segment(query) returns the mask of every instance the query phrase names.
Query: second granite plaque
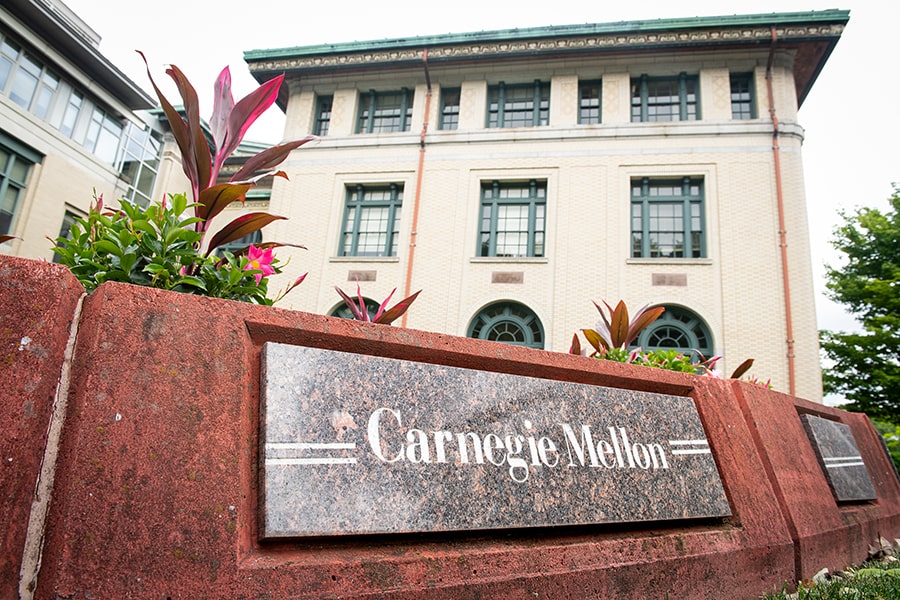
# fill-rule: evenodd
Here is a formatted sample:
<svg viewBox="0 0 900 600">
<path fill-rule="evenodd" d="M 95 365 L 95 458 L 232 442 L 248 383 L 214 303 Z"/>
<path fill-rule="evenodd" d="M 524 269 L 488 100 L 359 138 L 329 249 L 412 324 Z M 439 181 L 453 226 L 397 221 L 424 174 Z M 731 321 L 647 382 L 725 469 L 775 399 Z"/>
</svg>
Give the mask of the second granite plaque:
<svg viewBox="0 0 900 600">
<path fill-rule="evenodd" d="M 692 398 L 609 388 L 266 342 L 262 355 L 260 507 L 261 538 L 268 539 L 295 537 L 446 531 L 675 520 L 728 516 L 732 513 Z"/>
</svg>

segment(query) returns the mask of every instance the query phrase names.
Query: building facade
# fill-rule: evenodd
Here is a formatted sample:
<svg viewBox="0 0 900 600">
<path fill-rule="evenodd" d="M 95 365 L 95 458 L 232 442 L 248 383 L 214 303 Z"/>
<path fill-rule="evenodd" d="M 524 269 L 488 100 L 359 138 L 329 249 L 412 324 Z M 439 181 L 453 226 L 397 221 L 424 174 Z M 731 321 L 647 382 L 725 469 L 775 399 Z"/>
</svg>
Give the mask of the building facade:
<svg viewBox="0 0 900 600">
<path fill-rule="evenodd" d="M 189 190 L 174 142 L 166 142 L 163 126 L 155 116 L 156 99 L 140 88 L 99 52 L 100 36 L 59 0 L 9 0 L 0 7 L 0 235 L 16 236 L 0 246 L 0 252 L 31 258 L 53 259 L 53 252 L 48 238 L 65 235 L 74 218 L 86 215 L 94 193 L 110 203 L 122 198 L 144 204 L 161 197 L 163 189 Z"/>
<path fill-rule="evenodd" d="M 407 327 L 566 351 L 576 330 L 593 326 L 599 316 L 591 300 L 625 301 L 630 308 L 664 304 L 667 313 L 638 340 L 642 345 L 700 350 L 704 355 L 723 354 L 726 373 L 750 356 L 756 360 L 752 373 L 781 390 L 820 402 L 822 393 L 801 149 L 804 135 L 797 112 L 849 20 L 848 11 L 832 11 L 667 20 L 540 28 L 253 51 L 244 54 L 252 74 L 261 81 L 285 72 L 281 103 L 287 114 L 286 138 L 315 134 L 320 140 L 296 150 L 284 167 L 291 179 L 274 183 L 270 211 L 289 218 L 267 228 L 267 237 L 309 247 L 291 254 L 284 282 L 307 270 L 310 278 L 287 299 L 293 308 L 335 315 L 341 307 L 333 285 L 355 290 L 357 280 L 368 300 L 380 301 L 395 287 L 399 296 L 423 289 L 404 323 Z"/>
</svg>

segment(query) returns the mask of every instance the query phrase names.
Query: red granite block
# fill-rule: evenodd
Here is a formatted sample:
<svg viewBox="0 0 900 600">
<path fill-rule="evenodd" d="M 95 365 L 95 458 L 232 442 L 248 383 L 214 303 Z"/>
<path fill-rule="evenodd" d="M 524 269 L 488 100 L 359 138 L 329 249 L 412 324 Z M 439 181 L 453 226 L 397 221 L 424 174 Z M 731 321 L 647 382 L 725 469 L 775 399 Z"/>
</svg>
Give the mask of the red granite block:
<svg viewBox="0 0 900 600">
<path fill-rule="evenodd" d="M 493 343 L 115 284 L 104 284 L 85 300 L 68 413 L 36 597 L 256 597 L 523 598 L 541 594 L 553 597 L 676 597 L 683 598 L 758 597 L 794 577 L 793 544 L 762 461 L 731 385 L 717 380 Z M 689 396 L 695 400 L 734 516 L 711 521 L 528 529 L 501 532 L 424 534 L 260 543 L 258 530 L 260 350 L 266 340 L 598 385 Z"/>
<path fill-rule="evenodd" d="M 865 415 L 852 413 L 810 402 L 741 382 L 734 382 L 734 388 L 742 406 L 795 543 L 798 578 L 810 578 L 822 568 L 839 569 L 866 559 L 869 546 L 882 536 L 892 540 L 900 533 L 900 483 L 875 431 Z M 879 498 L 873 502 L 838 503 L 828 484 L 800 418 L 800 414 L 810 414 L 849 425 Z"/>
<path fill-rule="evenodd" d="M 0 255 L 0 462 L 0 489 L 3 499 L 0 503 L 0 598 L 18 597 L 18 582 L 29 516 L 46 443 L 46 436 L 74 312 L 84 289 L 67 269 L 58 265 Z"/>
</svg>

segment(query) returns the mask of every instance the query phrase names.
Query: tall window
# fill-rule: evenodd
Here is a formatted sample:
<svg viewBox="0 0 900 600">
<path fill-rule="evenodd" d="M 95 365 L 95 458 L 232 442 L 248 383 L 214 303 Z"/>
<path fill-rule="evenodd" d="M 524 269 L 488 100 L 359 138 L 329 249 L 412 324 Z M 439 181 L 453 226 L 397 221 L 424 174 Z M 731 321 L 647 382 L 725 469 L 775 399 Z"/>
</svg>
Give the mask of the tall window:
<svg viewBox="0 0 900 600">
<path fill-rule="evenodd" d="M 696 120 L 700 117 L 698 107 L 698 91 L 699 87 L 698 78 L 681 73 L 678 77 L 660 78 L 653 78 L 643 75 L 639 78 L 632 80 L 632 122 L 658 122 Z"/>
<path fill-rule="evenodd" d="M 24 196 L 29 174 L 33 165 L 41 160 L 41 156 L 0 134 L 0 235 L 12 234 L 16 218 L 22 200 Z"/>
<path fill-rule="evenodd" d="M 550 88 L 549 83 L 543 83 L 536 79 L 532 84 L 516 85 L 507 85 L 502 82 L 498 85 L 490 87 L 488 91 L 488 128 L 503 128 L 537 126 L 548 125 L 549 121 Z"/>
<path fill-rule="evenodd" d="M 503 257 L 544 257 L 545 214 L 546 208 L 546 183 L 532 180 L 528 182 L 494 182 L 483 185 L 482 190 L 480 234 L 478 252 L 478 256 Z"/>
<path fill-rule="evenodd" d="M 122 177 L 128 184 L 128 188 L 125 194 L 125 198 L 135 203 L 145 207 L 149 205 L 160 163 L 162 140 L 160 134 L 146 127 L 142 128 L 129 122 L 126 129 L 119 153 L 119 157 L 116 165 Z"/>
<path fill-rule="evenodd" d="M 332 112 L 333 96 L 320 96 L 317 98 L 316 113 L 316 118 L 314 128 L 314 134 L 320 136 L 327 136 L 329 131 Z"/>
<path fill-rule="evenodd" d="M 753 83 L 753 77 L 752 73 L 747 73 L 743 74 L 731 74 L 730 79 L 732 117 L 734 119 L 751 119 L 756 118 L 756 112 Z"/>
<path fill-rule="evenodd" d="M 344 256 L 397 256 L 398 233 L 403 193 L 403 185 L 391 184 L 390 185 L 370 186 L 358 185 L 348 189 L 344 218 L 340 254 Z"/>
<path fill-rule="evenodd" d="M 703 204 L 703 179 L 685 177 L 678 180 L 641 178 L 632 180 L 631 209 L 632 257 L 696 258 L 705 256 Z"/>
<path fill-rule="evenodd" d="M 454 130 L 458 129 L 460 105 L 461 92 L 460 88 L 442 89 L 441 92 L 441 104 L 440 121 L 437 127 L 441 130 Z"/>
<path fill-rule="evenodd" d="M 413 102 L 411 90 L 404 88 L 395 92 L 377 92 L 372 90 L 361 95 L 359 117 L 357 128 L 357 133 L 380 133 L 410 131 Z"/>
<path fill-rule="evenodd" d="M 663 314 L 655 321 L 640 333 L 634 345 L 647 349 L 653 349 L 660 348 L 677 350 L 684 354 L 691 354 L 695 361 L 699 359 L 698 352 L 705 358 L 710 358 L 713 354 L 714 346 L 712 336 L 709 329 L 705 323 L 697 314 L 683 307 L 667 305 Z"/>
<path fill-rule="evenodd" d="M 578 122 L 581 124 L 597 124 L 601 123 L 601 93 L 602 89 L 600 81 L 579 82 L 579 107 Z"/>
<path fill-rule="evenodd" d="M 536 314 L 526 306 L 515 302 L 501 302 L 490 305 L 478 313 L 473 319 L 468 328 L 467 337 L 500 342 L 540 349 L 544 346 L 544 334 L 542 325 Z"/>
</svg>

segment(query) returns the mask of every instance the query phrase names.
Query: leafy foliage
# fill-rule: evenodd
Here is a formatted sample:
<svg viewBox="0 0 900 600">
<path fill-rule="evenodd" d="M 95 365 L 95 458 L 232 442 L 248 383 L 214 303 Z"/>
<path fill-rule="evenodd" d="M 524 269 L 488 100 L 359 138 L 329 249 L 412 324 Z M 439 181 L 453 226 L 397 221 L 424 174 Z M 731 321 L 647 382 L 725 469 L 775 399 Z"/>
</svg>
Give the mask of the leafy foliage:
<svg viewBox="0 0 900 600">
<path fill-rule="evenodd" d="M 97 199 L 92 205 L 86 218 L 77 218 L 70 228 L 69 237 L 60 237 L 55 240 L 54 250 L 89 292 L 105 281 L 115 281 L 182 292 L 263 304 L 272 304 L 273 300 L 267 298 L 267 282 L 262 269 L 252 263 L 245 255 L 223 252 L 221 257 L 199 254 L 198 245 L 201 234 L 194 226 L 198 221 L 197 217 L 185 213 L 191 207 L 183 194 L 171 195 L 168 203 L 154 203 L 146 208 L 124 201 L 117 210 L 104 210 L 102 199 Z M 275 263 L 270 268 L 275 272 L 281 272 Z M 191 273 L 186 272 L 189 265 L 195 267 Z"/>
<path fill-rule="evenodd" d="M 850 401 L 842 408 L 864 412 L 874 418 L 900 425 L 900 188 L 896 187 L 890 201 L 891 209 L 885 212 L 870 208 L 859 209 L 852 214 L 842 214 L 845 223 L 836 229 L 832 245 L 846 256 L 846 265 L 841 268 L 829 267 L 825 273 L 830 298 L 848 308 L 861 324 L 861 332 L 821 331 L 821 345 L 826 357 L 833 363 L 824 370 L 825 392 L 842 394 Z"/>
<path fill-rule="evenodd" d="M 384 324 L 390 324 L 405 313 L 418 296 L 421 290 L 418 291 L 388 309 L 387 305 L 396 290 L 396 287 L 379 306 L 375 314 L 370 316 L 363 298 L 359 284 L 357 286 L 357 299 L 352 298 L 337 286 L 334 287 L 350 311 L 355 320 Z"/>
<path fill-rule="evenodd" d="M 232 96 L 230 71 L 226 66 L 216 80 L 214 109 L 210 124 L 213 140 L 211 149 L 201 123 L 197 93 L 180 69 L 173 65 L 166 72 L 175 82 L 183 101 L 183 112 L 175 109 L 160 91 L 147 68 L 148 76 L 156 92 L 182 156 L 182 167 L 191 184 L 193 203 L 183 194 L 169 195 L 169 202 L 154 203 L 145 209 L 123 200 L 119 209 L 104 212 L 102 198 L 96 199 L 85 219 L 77 219 L 71 228 L 71 237 L 53 240 L 55 250 L 89 292 L 105 281 L 117 281 L 215 297 L 265 304 L 274 303 L 266 297 L 268 276 L 280 272 L 271 249 L 285 244 L 271 243 L 250 247 L 236 253 L 224 252 L 218 257 L 212 253 L 221 246 L 258 231 L 273 221 L 285 218 L 262 212 L 254 212 L 237 217 L 206 239 L 213 219 L 232 203 L 245 200 L 247 191 L 262 178 L 270 176 L 286 177 L 283 171 L 274 170 L 292 150 L 309 141 L 310 137 L 268 148 L 249 158 L 227 183 L 217 183 L 219 173 L 225 161 L 238 147 L 248 128 L 276 99 L 283 76 L 270 80 L 235 104 Z M 277 296 L 276 301 L 304 280 L 305 274 Z M 193 215 L 183 215 L 189 208 Z"/>
<path fill-rule="evenodd" d="M 260 179 L 271 176 L 288 178 L 285 172 L 274 169 L 287 158 L 291 151 L 313 139 L 312 136 L 270 147 L 247 159 L 239 170 L 226 183 L 218 183 L 219 173 L 226 160 L 238 147 L 249 127 L 275 102 L 283 79 L 283 74 L 268 81 L 236 103 L 232 97 L 230 69 L 226 66 L 220 73 L 215 83 L 214 109 L 209 123 L 214 145 L 211 149 L 204 132 L 199 114 L 199 103 L 196 90 L 177 66 L 171 64 L 166 72 L 174 81 L 182 98 L 183 112 L 176 109 L 159 89 L 152 77 L 144 55 L 140 53 L 147 66 L 147 74 L 156 93 L 182 155 L 182 169 L 191 183 L 196 229 L 201 235 L 198 245 L 206 247 L 206 255 L 210 254 L 218 247 L 260 230 L 273 221 L 285 218 L 262 212 L 256 212 L 239 216 L 224 226 L 208 241 L 203 238 L 210 229 L 210 222 L 231 203 L 245 200 L 247 191 Z M 191 275 L 199 265 L 187 267 Z"/>
<path fill-rule="evenodd" d="M 896 468 L 900 472 L 900 425 L 895 425 L 877 421 L 872 421 L 873 425 L 883 438 L 889 454 Z"/>
</svg>

